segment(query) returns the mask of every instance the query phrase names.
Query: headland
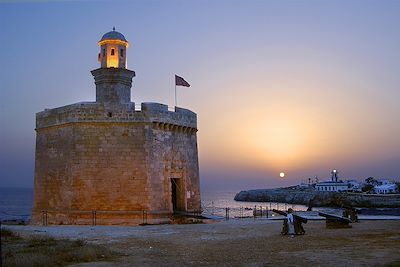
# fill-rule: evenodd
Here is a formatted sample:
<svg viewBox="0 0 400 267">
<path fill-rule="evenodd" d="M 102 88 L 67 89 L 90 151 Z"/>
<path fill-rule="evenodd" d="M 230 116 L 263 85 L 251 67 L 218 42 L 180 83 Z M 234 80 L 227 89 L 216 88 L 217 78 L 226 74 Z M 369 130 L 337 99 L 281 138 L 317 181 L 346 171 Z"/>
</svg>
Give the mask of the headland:
<svg viewBox="0 0 400 267">
<path fill-rule="evenodd" d="M 238 192 L 234 198 L 236 201 L 259 202 L 274 202 L 294 204 L 298 204 L 315 207 L 320 207 L 324 206 L 331 207 L 342 207 L 346 206 L 372 208 L 400 208 L 400 194 L 371 194 L 347 192 L 329 192 L 319 191 L 307 188 L 293 187 L 285 187 L 287 188 L 263 189 L 247 190 Z"/>
</svg>

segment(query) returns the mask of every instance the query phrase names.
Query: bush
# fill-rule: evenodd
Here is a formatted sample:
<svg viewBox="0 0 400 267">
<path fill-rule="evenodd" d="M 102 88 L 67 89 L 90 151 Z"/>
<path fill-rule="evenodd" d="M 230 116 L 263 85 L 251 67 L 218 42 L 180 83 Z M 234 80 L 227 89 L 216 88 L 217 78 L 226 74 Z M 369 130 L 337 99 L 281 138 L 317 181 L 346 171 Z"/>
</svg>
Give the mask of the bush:
<svg viewBox="0 0 400 267">
<path fill-rule="evenodd" d="M 362 187 L 362 192 L 367 192 L 367 193 L 372 191 L 374 190 L 374 186 L 370 184 L 367 184 Z"/>
</svg>

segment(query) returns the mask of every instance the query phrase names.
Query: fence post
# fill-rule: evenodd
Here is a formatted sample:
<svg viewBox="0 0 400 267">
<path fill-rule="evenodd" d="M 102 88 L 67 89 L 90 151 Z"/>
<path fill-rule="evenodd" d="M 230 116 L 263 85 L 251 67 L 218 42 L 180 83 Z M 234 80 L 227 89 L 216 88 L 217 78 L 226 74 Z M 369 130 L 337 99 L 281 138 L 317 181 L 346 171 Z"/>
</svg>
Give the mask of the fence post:
<svg viewBox="0 0 400 267">
<path fill-rule="evenodd" d="M 226 220 L 229 220 L 229 209 L 227 206 L 226 211 Z"/>
<path fill-rule="evenodd" d="M 43 210 L 42 213 L 42 224 L 43 226 L 47 226 L 48 224 L 48 217 L 47 210 Z"/>
<path fill-rule="evenodd" d="M 145 210 L 143 210 L 143 224 L 147 224 L 147 211 Z"/>
<path fill-rule="evenodd" d="M 96 226 L 96 211 L 92 211 L 92 226 Z"/>
</svg>

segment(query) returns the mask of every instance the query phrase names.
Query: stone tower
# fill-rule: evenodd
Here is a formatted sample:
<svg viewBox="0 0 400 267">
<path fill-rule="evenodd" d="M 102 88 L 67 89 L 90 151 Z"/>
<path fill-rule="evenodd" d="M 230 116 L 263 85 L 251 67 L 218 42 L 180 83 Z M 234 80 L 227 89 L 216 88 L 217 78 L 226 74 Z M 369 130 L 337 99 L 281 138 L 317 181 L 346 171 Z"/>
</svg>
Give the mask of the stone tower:
<svg viewBox="0 0 400 267">
<path fill-rule="evenodd" d="M 188 212 L 201 210 L 200 197 L 197 140 L 197 116 L 192 111 L 177 107 L 171 112 L 166 105 L 155 103 L 142 103 L 140 107 L 135 109 L 135 103 L 131 102 L 131 85 L 135 72 L 127 69 L 127 54 L 128 42 L 123 35 L 114 30 L 103 35 L 99 42 L 100 50 L 98 57 L 100 68 L 92 71 L 96 86 L 96 102 L 82 102 L 53 109 L 47 109 L 36 114 L 36 140 L 34 202 L 32 217 L 32 224 L 129 224 L 167 222 L 172 214 L 177 211 Z"/>
</svg>

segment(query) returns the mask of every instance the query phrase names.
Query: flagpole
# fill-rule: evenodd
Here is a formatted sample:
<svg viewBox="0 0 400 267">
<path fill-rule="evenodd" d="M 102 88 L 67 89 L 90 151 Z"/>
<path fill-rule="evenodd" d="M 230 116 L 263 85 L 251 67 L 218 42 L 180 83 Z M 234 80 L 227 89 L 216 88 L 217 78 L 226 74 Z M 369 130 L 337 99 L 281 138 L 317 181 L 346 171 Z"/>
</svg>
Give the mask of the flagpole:
<svg viewBox="0 0 400 267">
<path fill-rule="evenodd" d="M 175 107 L 177 107 L 177 94 L 176 85 L 176 81 L 175 83 Z"/>
</svg>

